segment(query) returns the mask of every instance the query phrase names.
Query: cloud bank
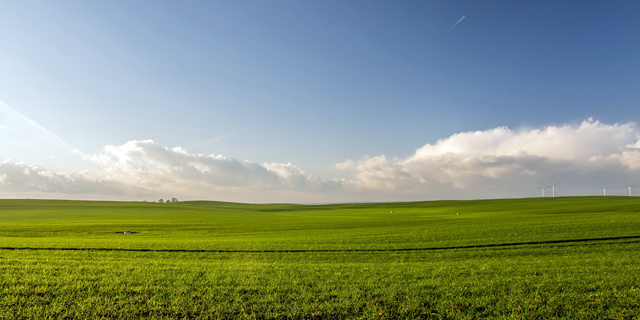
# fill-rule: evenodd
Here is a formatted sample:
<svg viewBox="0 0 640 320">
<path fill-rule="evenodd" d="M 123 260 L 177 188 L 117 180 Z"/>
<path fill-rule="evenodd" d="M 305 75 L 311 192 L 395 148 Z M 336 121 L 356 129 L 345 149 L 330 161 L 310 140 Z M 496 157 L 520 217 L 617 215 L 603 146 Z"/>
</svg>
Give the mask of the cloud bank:
<svg viewBox="0 0 640 320">
<path fill-rule="evenodd" d="M 130 141 L 120 146 L 106 146 L 94 154 L 85 155 L 88 167 L 71 172 L 52 172 L 40 167 L 10 160 L 0 161 L 0 189 L 6 197 L 48 197 L 135 200 L 174 197 L 185 199 L 203 199 L 250 202 L 323 202 L 493 198 L 538 196 L 538 186 L 552 185 L 559 180 L 558 195 L 574 195 L 597 194 L 602 184 L 610 188 L 608 194 L 625 194 L 624 182 L 635 184 L 640 176 L 640 132 L 634 123 L 608 125 L 589 119 L 577 125 L 550 126 L 542 128 L 521 128 L 516 130 L 500 127 L 482 131 L 462 132 L 418 148 L 412 156 L 402 159 L 385 155 L 369 156 L 336 164 L 334 168 L 345 175 L 342 179 L 332 179 L 315 176 L 290 163 L 261 163 L 238 160 L 220 155 L 193 154 L 180 147 L 169 149 L 150 140 Z"/>
<path fill-rule="evenodd" d="M 0 163 L 0 190 L 9 197 L 20 197 L 24 194 L 29 195 L 45 194 L 68 195 L 72 198 L 79 195 L 96 194 L 107 196 L 122 196 L 127 194 L 129 190 L 126 184 L 116 180 L 107 179 L 103 179 L 86 174 L 86 172 L 61 172 L 55 173 L 34 165 L 28 165 L 24 163 L 11 160 L 5 160 Z"/>
<path fill-rule="evenodd" d="M 589 119 L 578 125 L 551 126 L 540 129 L 523 128 L 515 131 L 503 126 L 489 130 L 458 133 L 432 144 L 427 144 L 416 150 L 413 155 L 405 159 L 389 158 L 384 155 L 363 158 L 356 161 L 350 160 L 337 164 L 336 168 L 353 172 L 353 178 L 347 181 L 351 188 L 377 190 L 412 194 L 421 193 L 427 197 L 464 198 L 504 197 L 533 195 L 538 186 L 544 186 L 560 180 L 563 187 L 570 187 L 576 195 L 597 191 L 600 184 L 616 184 L 623 185 L 623 181 L 636 181 L 640 172 L 640 133 L 634 123 L 608 125 Z"/>
<path fill-rule="evenodd" d="M 58 196 L 66 194 L 73 195 L 82 194 L 96 198 L 112 195 L 134 198 L 173 197 L 196 199 L 216 199 L 253 201 L 242 196 L 249 195 L 262 201 L 278 201 L 282 199 L 294 201 L 296 196 L 310 201 L 310 194 L 342 189 L 342 180 L 318 178 L 289 163 L 259 163 L 248 161 L 241 161 L 219 155 L 192 154 L 179 147 L 171 149 L 162 146 L 151 140 L 143 141 L 131 141 L 119 146 L 106 146 L 96 153 L 83 157 L 91 164 L 91 168 L 76 172 L 64 172 L 54 173 L 33 165 L 7 160 L 0 164 L 0 190 L 11 191 L 14 195 L 23 192 L 28 194 L 43 193 Z"/>
</svg>

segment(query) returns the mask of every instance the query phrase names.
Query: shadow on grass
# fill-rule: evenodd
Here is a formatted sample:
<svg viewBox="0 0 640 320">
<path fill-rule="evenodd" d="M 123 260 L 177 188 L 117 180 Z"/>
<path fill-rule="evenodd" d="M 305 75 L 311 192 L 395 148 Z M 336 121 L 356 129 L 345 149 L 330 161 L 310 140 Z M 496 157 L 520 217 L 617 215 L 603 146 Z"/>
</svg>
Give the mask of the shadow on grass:
<svg viewBox="0 0 640 320">
<path fill-rule="evenodd" d="M 457 246 L 418 248 L 379 249 L 306 249 L 298 250 L 294 249 L 288 250 L 284 249 L 280 250 L 227 250 L 205 249 L 165 249 L 123 248 L 66 248 L 44 247 L 0 247 L 0 250 L 44 250 L 67 251 L 111 251 L 134 252 L 183 252 L 206 253 L 305 253 L 328 252 L 395 252 L 418 251 L 452 250 L 461 249 L 488 248 L 495 248 L 521 246 L 535 245 L 554 244 L 579 243 L 608 241 L 617 240 L 640 239 L 640 236 L 622 236 L 618 237 L 593 238 L 581 239 L 555 240 L 543 241 L 521 242 L 494 244 Z"/>
</svg>

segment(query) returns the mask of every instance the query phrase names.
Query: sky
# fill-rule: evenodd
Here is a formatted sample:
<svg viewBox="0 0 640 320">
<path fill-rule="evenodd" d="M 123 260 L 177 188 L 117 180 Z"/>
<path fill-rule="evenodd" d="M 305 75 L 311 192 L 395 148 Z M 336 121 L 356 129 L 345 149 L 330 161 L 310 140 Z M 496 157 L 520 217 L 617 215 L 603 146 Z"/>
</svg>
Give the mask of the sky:
<svg viewBox="0 0 640 320">
<path fill-rule="evenodd" d="M 628 195 L 628 186 L 640 184 L 640 62 L 640 3 L 633 1 L 230 1 L 55 1 L 3 2 L 0 11 L 0 198 L 37 198 L 111 200 L 197 199 L 259 203 L 274 202 L 308 203 L 538 197 L 543 187 L 555 184 L 557 196 L 590 195 Z"/>
</svg>

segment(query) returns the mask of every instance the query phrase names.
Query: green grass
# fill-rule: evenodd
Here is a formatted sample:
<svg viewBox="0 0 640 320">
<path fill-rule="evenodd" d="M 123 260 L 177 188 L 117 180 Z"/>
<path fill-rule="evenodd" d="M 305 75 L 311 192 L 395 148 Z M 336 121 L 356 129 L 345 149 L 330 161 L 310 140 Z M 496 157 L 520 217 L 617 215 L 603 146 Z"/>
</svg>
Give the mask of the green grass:
<svg viewBox="0 0 640 320">
<path fill-rule="evenodd" d="M 327 319 L 445 319 L 511 318 L 518 319 L 640 319 L 640 199 L 632 197 L 561 197 L 561 198 L 320 205 L 307 206 L 286 204 L 259 205 L 215 202 L 148 203 L 29 200 L 0 200 L 0 318 L 127 318 L 280 319 L 318 318 Z M 128 236 L 117 232 L 125 230 L 137 232 Z"/>
</svg>

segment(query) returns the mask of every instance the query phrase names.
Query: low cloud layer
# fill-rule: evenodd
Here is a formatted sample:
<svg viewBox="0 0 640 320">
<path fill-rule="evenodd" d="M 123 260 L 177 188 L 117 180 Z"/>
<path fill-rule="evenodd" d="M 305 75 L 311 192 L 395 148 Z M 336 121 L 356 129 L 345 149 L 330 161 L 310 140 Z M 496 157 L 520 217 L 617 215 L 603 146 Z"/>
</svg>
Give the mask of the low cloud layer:
<svg viewBox="0 0 640 320">
<path fill-rule="evenodd" d="M 429 198 L 474 198 L 524 196 L 534 195 L 538 188 L 561 180 L 566 196 L 568 186 L 574 194 L 586 194 L 597 191 L 600 184 L 623 185 L 623 181 L 636 181 L 640 172 L 640 133 L 634 123 L 608 125 L 589 119 L 578 125 L 551 126 L 540 129 L 525 129 L 514 130 L 504 127 L 481 131 L 459 133 L 420 148 L 412 156 L 405 159 L 389 158 L 384 155 L 363 158 L 356 161 L 350 160 L 337 164 L 335 168 L 354 172 L 348 183 L 351 188 L 415 194 L 420 193 Z"/>
<path fill-rule="evenodd" d="M 289 163 L 260 163 L 238 160 L 219 155 L 193 154 L 182 148 L 166 148 L 150 140 L 128 142 L 119 146 L 107 146 L 96 153 L 84 156 L 87 167 L 70 172 L 52 172 L 37 166 L 11 160 L 0 161 L 0 189 L 6 197 L 45 197 L 132 200 L 164 198 L 176 196 L 181 199 L 203 199 L 250 202 L 326 202 L 493 198 L 538 196 L 541 187 L 559 182 L 557 195 L 576 195 L 599 194 L 601 185 L 611 188 L 606 194 L 627 194 L 623 182 L 635 184 L 640 180 L 640 132 L 634 123 L 608 125 L 589 119 L 580 124 L 513 130 L 503 127 L 480 131 L 459 133 L 417 149 L 413 155 L 404 159 L 382 155 L 365 157 L 336 164 L 334 169 L 344 173 L 344 179 L 331 179 L 314 176 Z"/>
<path fill-rule="evenodd" d="M 126 194 L 130 191 L 128 186 L 120 181 L 108 179 L 103 179 L 81 172 L 75 173 L 63 172 L 55 173 L 34 165 L 29 165 L 11 160 L 0 161 L 0 190 L 10 197 L 20 197 L 23 195 L 52 194 L 59 195 L 68 195 L 74 198 L 80 195 L 94 194 L 106 196 L 122 196 Z"/>
<path fill-rule="evenodd" d="M 280 201 L 283 193 L 290 192 L 295 195 L 328 192 L 341 189 L 343 181 L 334 179 L 322 179 L 306 173 L 292 164 L 270 163 L 261 164 L 249 161 L 241 161 L 219 155 L 192 154 L 179 147 L 171 149 L 162 146 L 151 140 L 131 141 L 119 146 L 106 146 L 100 152 L 83 157 L 91 164 L 91 168 L 72 173 L 64 172 L 54 173 L 38 167 L 8 160 L 0 164 L 0 188 L 18 193 L 82 194 L 99 198 L 104 195 L 122 195 L 130 198 L 151 197 L 156 195 L 175 196 L 193 199 L 229 199 L 230 193 L 241 197 L 235 200 L 253 201 L 240 196 L 244 194 L 252 194 L 264 201 Z M 268 194 L 274 196 L 280 194 L 275 198 L 269 198 Z M 258 197 L 260 192 L 266 197 Z"/>
<path fill-rule="evenodd" d="M 292 189 L 312 192 L 329 188 L 340 187 L 342 182 L 333 180 L 321 179 L 308 174 L 291 164 L 265 163 L 261 164 L 245 160 L 241 161 L 219 155 L 192 154 L 182 148 L 178 147 L 171 149 L 164 147 L 150 140 L 143 141 L 131 141 L 119 146 L 105 146 L 101 152 L 85 157 L 91 161 L 101 165 L 101 172 L 96 172 L 97 175 L 102 175 L 107 179 L 150 187 L 161 186 L 171 186 L 177 188 L 189 187 L 194 189 L 194 184 L 204 187 L 209 186 L 224 188 L 281 189 Z"/>
</svg>

